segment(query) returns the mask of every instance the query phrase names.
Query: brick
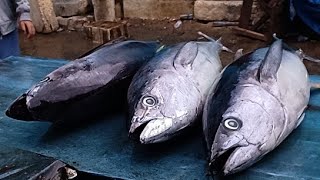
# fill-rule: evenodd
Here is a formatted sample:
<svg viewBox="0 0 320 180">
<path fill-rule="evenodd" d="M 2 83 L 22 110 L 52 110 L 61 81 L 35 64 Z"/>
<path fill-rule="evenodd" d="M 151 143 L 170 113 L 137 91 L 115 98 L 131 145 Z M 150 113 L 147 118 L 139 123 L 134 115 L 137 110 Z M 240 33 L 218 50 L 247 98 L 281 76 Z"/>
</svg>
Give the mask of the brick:
<svg viewBox="0 0 320 180">
<path fill-rule="evenodd" d="M 196 19 L 203 20 L 220 20 L 233 21 L 237 21 L 239 18 L 242 5 L 242 1 L 215 1 L 201 0 L 197 0 L 195 3 L 194 11 L 194 15 Z"/>
<path fill-rule="evenodd" d="M 127 23 L 125 22 L 115 22 L 101 21 L 97 21 L 99 22 L 85 23 L 84 26 L 84 30 L 87 35 L 88 38 L 92 39 L 93 43 L 103 44 L 104 43 L 123 37 L 128 37 Z"/>
<path fill-rule="evenodd" d="M 193 13 L 193 8 L 194 0 L 123 0 L 124 6 L 124 16 L 128 18 L 154 19 L 163 19 L 167 17 L 172 18 L 178 18 L 183 14 L 188 14 Z"/>
</svg>

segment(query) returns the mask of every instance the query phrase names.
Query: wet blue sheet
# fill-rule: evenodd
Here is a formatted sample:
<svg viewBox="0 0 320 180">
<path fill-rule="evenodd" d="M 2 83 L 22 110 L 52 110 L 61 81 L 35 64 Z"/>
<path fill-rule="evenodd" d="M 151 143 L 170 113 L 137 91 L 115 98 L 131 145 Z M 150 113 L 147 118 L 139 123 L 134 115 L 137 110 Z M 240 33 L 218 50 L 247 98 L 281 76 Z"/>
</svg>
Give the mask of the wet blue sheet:
<svg viewBox="0 0 320 180">
<path fill-rule="evenodd" d="M 38 153 L 59 159 L 81 170 L 95 173 L 110 177 L 116 177 L 124 179 L 202 179 L 206 179 L 206 158 L 200 129 L 190 131 L 188 135 L 162 145 L 147 147 L 138 145 L 128 139 L 127 134 L 124 114 L 116 114 L 83 127 L 67 128 L 65 132 L 59 132 L 50 129 L 50 123 L 42 122 L 26 122 L 10 119 L 4 115 L 4 111 L 15 98 L 54 69 L 66 63 L 66 61 L 54 60 L 42 60 L 30 58 L 11 57 L 5 60 L 0 60 L 0 145 L 6 145 Z M 294 179 L 320 179 L 320 109 L 320 91 L 314 91 L 310 101 L 312 107 L 307 111 L 305 119 L 299 128 L 292 133 L 288 139 L 275 150 L 254 166 L 243 172 L 225 179 L 281 180 Z M 320 76 L 311 76 L 313 80 L 320 81 Z"/>
</svg>

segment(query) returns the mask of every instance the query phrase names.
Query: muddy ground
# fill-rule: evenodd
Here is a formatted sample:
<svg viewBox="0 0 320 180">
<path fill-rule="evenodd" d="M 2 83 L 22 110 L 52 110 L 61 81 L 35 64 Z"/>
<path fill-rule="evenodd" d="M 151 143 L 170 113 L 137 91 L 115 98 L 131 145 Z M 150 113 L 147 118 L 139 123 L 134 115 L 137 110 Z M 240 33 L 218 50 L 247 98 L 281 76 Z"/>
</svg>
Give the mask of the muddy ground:
<svg viewBox="0 0 320 180">
<path fill-rule="evenodd" d="M 174 28 L 175 21 L 166 20 L 162 21 L 140 20 L 128 20 L 129 24 L 129 29 L 130 38 L 140 40 L 158 40 L 165 44 L 171 44 L 184 41 L 195 40 L 198 38 L 197 32 L 200 31 L 217 39 L 217 38 L 222 37 L 222 41 L 224 45 L 235 51 L 240 48 L 244 49 L 244 52 L 249 52 L 256 48 L 265 46 L 267 44 L 261 41 L 239 36 L 234 33 L 230 27 L 212 27 L 212 24 L 208 23 L 203 23 L 192 21 L 183 21 L 183 24 L 177 29 Z M 26 40 L 22 35 L 20 38 L 20 42 L 23 55 L 27 55 L 37 57 L 61 59 L 66 59 L 71 60 L 76 58 L 98 45 L 92 43 L 83 33 L 72 31 L 63 31 L 58 33 L 44 34 L 38 34 L 31 40 Z M 286 41 L 289 45 L 303 49 L 304 52 L 311 56 L 320 58 L 320 42 L 318 41 L 297 42 L 290 40 L 291 41 Z M 310 74 L 320 74 L 320 63 L 305 62 Z M 221 59 L 225 66 L 233 60 L 233 54 L 224 52 L 223 51 Z"/>
</svg>

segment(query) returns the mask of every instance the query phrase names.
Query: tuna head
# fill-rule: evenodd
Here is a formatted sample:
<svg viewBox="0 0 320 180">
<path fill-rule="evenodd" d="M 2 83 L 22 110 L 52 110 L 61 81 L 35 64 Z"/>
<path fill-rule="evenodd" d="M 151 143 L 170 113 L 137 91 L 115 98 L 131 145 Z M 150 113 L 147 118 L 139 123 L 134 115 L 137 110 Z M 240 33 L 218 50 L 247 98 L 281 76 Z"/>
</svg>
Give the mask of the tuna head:
<svg viewBox="0 0 320 180">
<path fill-rule="evenodd" d="M 220 169 L 219 165 L 224 163 L 223 170 L 224 175 L 231 174 L 245 169 L 262 158 L 267 153 L 276 147 L 282 134 L 285 129 L 285 123 L 284 112 L 279 102 L 273 97 L 258 87 L 247 87 L 240 90 L 243 95 L 237 98 L 237 102 L 228 108 L 228 110 L 223 114 L 223 118 L 216 133 L 211 149 L 211 155 L 210 160 L 212 168 L 219 170 Z M 259 96 L 263 95 L 267 98 L 261 99 L 259 98 L 255 100 L 254 96 Z M 252 96 L 248 93 L 245 92 L 252 92 Z M 249 94 L 249 98 L 244 96 Z"/>
<path fill-rule="evenodd" d="M 193 123 L 198 112 L 196 108 L 199 103 L 199 99 L 195 88 L 182 79 L 178 81 L 172 81 L 173 79 L 177 79 L 178 74 L 168 72 L 159 78 L 149 83 L 141 92 L 139 96 L 134 101 L 134 97 L 130 103 L 131 109 L 131 118 L 130 136 L 138 136 L 141 143 L 145 144 L 162 142 L 168 140 L 180 130 Z M 195 94 L 191 97 L 189 94 Z M 129 92 L 130 94 L 130 87 Z"/>
<path fill-rule="evenodd" d="M 219 53 L 222 49 L 222 45 L 214 41 L 210 42 L 196 42 L 190 41 L 177 44 L 167 48 L 158 53 L 146 66 L 142 67 L 134 77 L 128 91 L 128 101 L 130 114 L 132 118 L 130 132 L 131 135 L 139 135 L 140 142 L 145 144 L 150 143 L 162 142 L 169 139 L 180 132 L 186 127 L 194 123 L 202 112 L 205 98 L 209 90 L 215 79 L 219 74 L 221 67 L 221 63 L 219 57 Z"/>
<path fill-rule="evenodd" d="M 235 87 L 228 102 L 228 106 L 222 114 L 221 120 L 217 127 L 211 147 L 210 165 L 214 170 L 218 170 L 222 169 L 225 175 L 234 173 L 245 169 L 261 159 L 266 154 L 275 148 L 283 139 L 288 133 L 285 111 L 276 92 L 277 92 L 276 74 L 281 62 L 282 54 L 282 50 L 281 41 L 276 41 L 270 48 L 261 64 L 255 71 L 255 75 L 249 74 L 246 76 L 256 76 L 254 77 L 246 77 L 242 76 L 244 82 L 239 82 Z"/>
</svg>

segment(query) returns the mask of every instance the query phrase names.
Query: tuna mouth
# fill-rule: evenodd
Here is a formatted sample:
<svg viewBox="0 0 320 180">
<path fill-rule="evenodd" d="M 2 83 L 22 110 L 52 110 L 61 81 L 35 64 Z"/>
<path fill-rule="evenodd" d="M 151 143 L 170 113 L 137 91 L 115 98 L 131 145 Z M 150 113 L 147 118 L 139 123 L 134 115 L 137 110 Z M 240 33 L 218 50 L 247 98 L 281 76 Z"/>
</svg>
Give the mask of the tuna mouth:
<svg viewBox="0 0 320 180">
<path fill-rule="evenodd" d="M 150 121 L 146 121 L 148 122 L 132 124 L 129 131 L 129 138 L 135 141 L 140 142 L 140 136 L 144 129 Z"/>
<path fill-rule="evenodd" d="M 139 139 L 141 144 L 145 144 L 158 143 L 165 141 L 169 139 L 172 132 L 173 120 L 174 119 L 168 118 L 156 118 L 140 123 L 141 122 L 136 122 L 132 124 L 129 132 L 129 138 L 130 136 L 134 139 Z"/>
<path fill-rule="evenodd" d="M 23 94 L 14 101 L 8 108 L 5 113 L 6 115 L 7 116 L 14 119 L 27 121 L 31 121 L 35 120 L 29 110 L 26 104 L 26 94 Z"/>
<path fill-rule="evenodd" d="M 233 147 L 225 150 L 221 149 L 219 151 L 215 151 L 211 156 L 209 166 L 210 172 L 213 174 L 223 174 L 223 171 L 225 167 L 225 165 L 228 160 L 230 156 L 238 147 Z"/>
</svg>

